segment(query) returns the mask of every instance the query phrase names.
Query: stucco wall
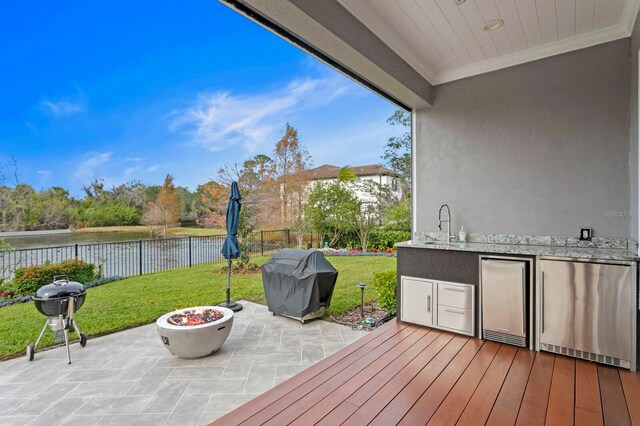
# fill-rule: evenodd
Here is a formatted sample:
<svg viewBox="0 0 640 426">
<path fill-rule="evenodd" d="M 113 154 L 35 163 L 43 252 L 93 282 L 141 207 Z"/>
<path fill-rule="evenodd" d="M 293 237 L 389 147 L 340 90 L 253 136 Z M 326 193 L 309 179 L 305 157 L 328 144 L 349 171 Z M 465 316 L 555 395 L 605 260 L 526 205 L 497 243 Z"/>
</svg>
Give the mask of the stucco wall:
<svg viewBox="0 0 640 426">
<path fill-rule="evenodd" d="M 630 134 L 629 95 L 631 83 L 630 39 L 613 42 L 434 87 L 434 106 L 416 112 L 416 223 L 418 231 L 436 231 L 438 207 L 445 202 L 451 206 L 455 233 L 462 224 L 468 232 L 528 235 L 558 235 L 577 236 L 581 226 L 594 227 L 594 235 L 604 237 L 629 237 L 632 218 L 624 214 L 631 207 L 630 186 L 630 167 Z"/>
</svg>

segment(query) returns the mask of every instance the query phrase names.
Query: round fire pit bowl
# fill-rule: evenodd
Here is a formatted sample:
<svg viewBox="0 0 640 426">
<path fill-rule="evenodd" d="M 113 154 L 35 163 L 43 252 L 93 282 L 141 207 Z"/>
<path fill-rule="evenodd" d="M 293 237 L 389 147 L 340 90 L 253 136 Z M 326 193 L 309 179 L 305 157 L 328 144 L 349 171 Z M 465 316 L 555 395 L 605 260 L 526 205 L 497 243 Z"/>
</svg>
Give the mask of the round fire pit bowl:
<svg viewBox="0 0 640 426">
<path fill-rule="evenodd" d="M 176 357 L 189 359 L 207 356 L 217 351 L 227 339 L 232 327 L 234 313 L 229 309 L 217 306 L 201 306 L 181 309 L 165 314 L 156 321 L 157 328 L 162 341 L 166 348 Z"/>
</svg>

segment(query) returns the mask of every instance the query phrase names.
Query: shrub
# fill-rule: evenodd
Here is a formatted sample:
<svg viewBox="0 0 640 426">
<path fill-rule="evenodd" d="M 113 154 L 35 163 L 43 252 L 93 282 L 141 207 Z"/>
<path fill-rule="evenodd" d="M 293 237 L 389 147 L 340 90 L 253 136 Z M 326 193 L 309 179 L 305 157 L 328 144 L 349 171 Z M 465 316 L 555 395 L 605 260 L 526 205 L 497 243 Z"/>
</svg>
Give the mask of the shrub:
<svg viewBox="0 0 640 426">
<path fill-rule="evenodd" d="M 383 272 L 374 273 L 373 284 L 377 291 L 378 297 L 378 302 L 380 306 L 391 314 L 396 314 L 396 299 L 397 277 L 395 269 L 394 270 Z"/>
<path fill-rule="evenodd" d="M 393 248 L 394 245 L 399 242 L 406 241 L 411 239 L 411 232 L 405 231 L 383 230 L 377 230 L 372 232 L 370 236 L 369 245 L 378 249 L 379 250 L 384 250 L 388 248 Z"/>
<path fill-rule="evenodd" d="M 87 283 L 93 281 L 96 276 L 95 265 L 77 259 L 74 259 L 55 264 L 48 263 L 44 265 L 24 267 L 16 269 L 14 278 L 11 284 L 11 289 L 13 294 L 34 294 L 40 287 L 53 282 L 54 276 L 61 275 L 67 275 L 70 281 L 75 281 L 83 283 Z"/>
<path fill-rule="evenodd" d="M 371 231 L 369 238 L 369 250 L 375 249 L 382 252 L 388 248 L 392 248 L 396 243 L 409 240 L 411 239 L 411 232 L 407 231 L 387 230 L 378 229 Z M 360 241 L 356 233 L 352 231 L 343 232 L 334 247 L 349 248 L 356 248 L 360 249 Z"/>
<path fill-rule="evenodd" d="M 86 219 L 89 225 L 93 227 L 108 226 L 122 226 L 139 225 L 141 216 L 140 213 L 137 209 L 118 202 L 109 202 L 101 205 L 93 207 L 87 210 L 86 215 Z"/>
</svg>

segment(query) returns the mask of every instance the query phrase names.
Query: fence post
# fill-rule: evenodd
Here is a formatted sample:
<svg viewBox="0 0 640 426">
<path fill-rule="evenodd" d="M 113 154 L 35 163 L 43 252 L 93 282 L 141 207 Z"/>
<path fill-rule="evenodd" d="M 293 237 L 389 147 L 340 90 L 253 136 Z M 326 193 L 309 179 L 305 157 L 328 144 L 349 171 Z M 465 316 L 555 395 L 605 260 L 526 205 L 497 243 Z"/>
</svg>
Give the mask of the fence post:
<svg viewBox="0 0 640 426">
<path fill-rule="evenodd" d="M 264 233 L 261 229 L 260 234 L 261 253 L 261 256 L 264 256 Z"/>
<path fill-rule="evenodd" d="M 190 235 L 188 238 L 188 257 L 189 267 L 192 267 L 192 238 Z"/>
<path fill-rule="evenodd" d="M 139 241 L 139 275 L 143 275 L 143 257 L 142 255 L 143 241 L 141 238 Z"/>
<path fill-rule="evenodd" d="M 287 246 L 288 248 L 291 244 L 290 233 L 290 229 L 288 229 L 286 230 L 287 242 Z"/>
<path fill-rule="evenodd" d="M 78 257 L 78 245 L 79 244 L 75 243 L 74 248 L 74 257 L 77 261 Z"/>
</svg>

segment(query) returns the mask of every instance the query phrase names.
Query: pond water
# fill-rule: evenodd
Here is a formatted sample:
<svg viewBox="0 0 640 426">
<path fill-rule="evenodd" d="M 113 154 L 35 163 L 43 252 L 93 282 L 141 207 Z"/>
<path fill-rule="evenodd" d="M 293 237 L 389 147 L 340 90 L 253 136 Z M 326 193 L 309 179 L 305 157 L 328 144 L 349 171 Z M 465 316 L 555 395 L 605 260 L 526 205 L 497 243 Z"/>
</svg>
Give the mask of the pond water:
<svg viewBox="0 0 640 426">
<path fill-rule="evenodd" d="M 127 241 L 153 238 L 149 233 L 141 232 L 108 232 L 106 233 L 80 233 L 58 234 L 40 235 L 13 237 L 4 237 L 3 240 L 10 244 L 14 249 L 18 249 L 42 247 L 49 247 L 64 246 L 76 244 L 86 244 Z"/>
</svg>

